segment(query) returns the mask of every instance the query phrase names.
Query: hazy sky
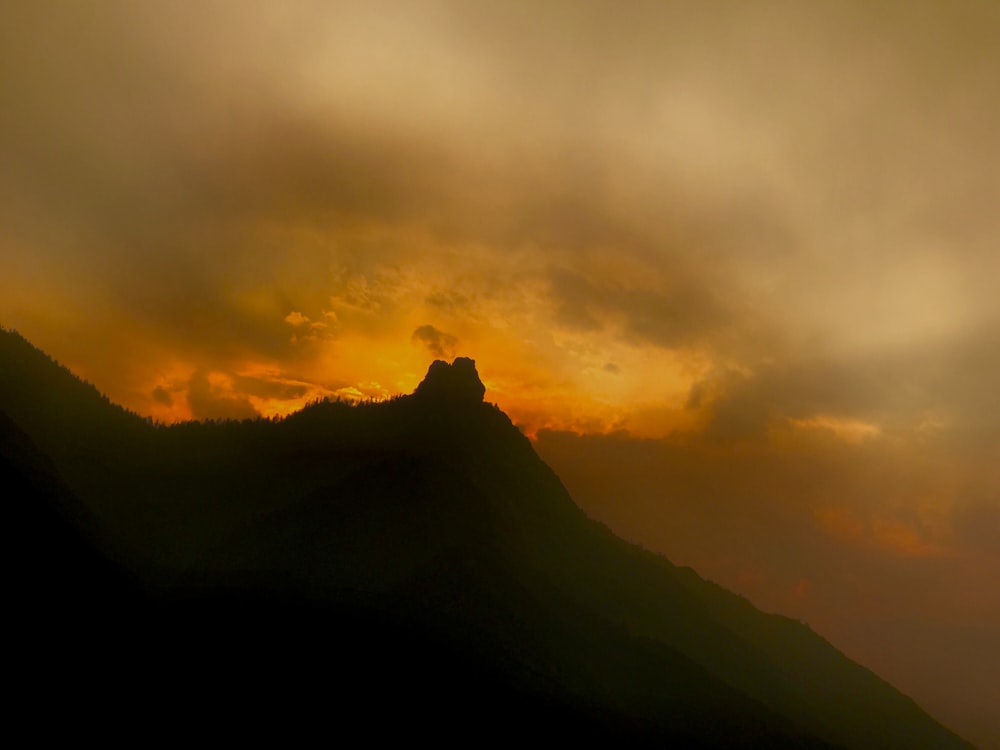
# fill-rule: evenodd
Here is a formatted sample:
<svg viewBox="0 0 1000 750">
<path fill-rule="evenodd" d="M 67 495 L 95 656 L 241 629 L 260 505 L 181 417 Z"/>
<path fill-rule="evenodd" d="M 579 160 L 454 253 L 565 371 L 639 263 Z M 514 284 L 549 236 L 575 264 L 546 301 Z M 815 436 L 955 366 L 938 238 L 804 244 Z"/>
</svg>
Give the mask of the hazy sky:
<svg viewBox="0 0 1000 750">
<path fill-rule="evenodd" d="M 124 405 L 162 420 L 285 413 L 318 396 L 379 397 L 413 389 L 433 357 L 474 356 L 493 399 L 529 432 L 582 505 L 621 533 L 748 595 L 759 605 L 799 617 L 986 747 L 1000 742 L 1000 465 L 1000 296 L 994 291 L 1000 263 L 1000 5 L 989 0 L 844 2 L 92 2 L 6 2 L 0 13 L 0 323 L 19 331 Z"/>
</svg>

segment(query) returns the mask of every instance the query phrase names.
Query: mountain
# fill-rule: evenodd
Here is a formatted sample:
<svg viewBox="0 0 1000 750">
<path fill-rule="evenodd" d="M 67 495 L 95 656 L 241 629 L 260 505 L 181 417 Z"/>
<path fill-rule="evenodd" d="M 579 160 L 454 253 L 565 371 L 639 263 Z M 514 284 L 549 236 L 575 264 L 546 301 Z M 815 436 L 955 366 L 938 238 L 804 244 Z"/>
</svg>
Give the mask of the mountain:
<svg viewBox="0 0 1000 750">
<path fill-rule="evenodd" d="M 433 363 L 416 393 L 379 404 L 316 403 L 284 419 L 157 426 L 116 407 L 12 332 L 0 332 L 0 415 L 3 486 L 14 488 L 13 528 L 31 528 L 12 549 L 23 572 L 16 608 L 41 613 L 35 620 L 57 620 L 76 633 L 79 619 L 66 614 L 86 609 L 91 619 L 85 635 L 104 656 L 87 668 L 113 674 L 156 699 L 146 703 L 124 689 L 115 698 L 140 712 L 162 703 L 174 683 L 218 706 L 256 707 L 260 717 L 334 710 L 337 725 L 400 738 L 412 735 L 452 742 L 539 738 L 698 747 L 969 748 L 879 677 L 853 663 L 800 622 L 759 612 L 743 599 L 652 553 L 628 544 L 583 514 L 507 415 L 483 400 L 485 390 L 471 359 Z M 24 639 L 52 641 L 52 629 L 26 629 Z M 80 661 L 69 646 L 59 658 Z"/>
</svg>

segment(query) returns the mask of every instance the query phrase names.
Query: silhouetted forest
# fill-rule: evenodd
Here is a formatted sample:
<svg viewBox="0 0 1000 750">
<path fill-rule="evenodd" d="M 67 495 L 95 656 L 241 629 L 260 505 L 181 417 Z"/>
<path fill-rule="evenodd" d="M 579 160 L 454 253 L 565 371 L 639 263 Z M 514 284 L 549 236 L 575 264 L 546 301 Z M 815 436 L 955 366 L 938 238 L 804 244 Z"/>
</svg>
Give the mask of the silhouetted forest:
<svg viewBox="0 0 1000 750">
<path fill-rule="evenodd" d="M 891 686 L 849 660 L 800 622 L 759 612 L 746 601 L 659 556 L 628 544 L 585 516 L 502 410 L 483 402 L 484 389 L 471 359 L 434 363 L 414 394 L 380 403 L 317 402 L 284 419 L 157 425 L 119 408 L 10 330 L 0 337 L 0 483 L 13 516 L 5 527 L 12 562 L 9 601 L 18 649 L 11 673 L 20 686 L 19 711 L 58 706 L 87 720 L 97 701 L 160 724 L 231 718 L 272 727 L 299 716 L 290 732 L 327 721 L 333 734 L 363 730 L 369 738 L 420 738 L 465 745 L 498 740 L 599 741 L 691 747 L 968 748 Z M 89 690 L 96 674 L 108 688 L 99 698 Z"/>
</svg>

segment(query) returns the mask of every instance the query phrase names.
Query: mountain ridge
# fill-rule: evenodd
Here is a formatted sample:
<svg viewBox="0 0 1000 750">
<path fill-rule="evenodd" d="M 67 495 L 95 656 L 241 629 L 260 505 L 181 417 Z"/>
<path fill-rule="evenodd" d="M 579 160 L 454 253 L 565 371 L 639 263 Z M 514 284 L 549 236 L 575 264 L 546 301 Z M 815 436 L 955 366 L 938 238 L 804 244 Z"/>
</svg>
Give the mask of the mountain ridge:
<svg viewBox="0 0 1000 750">
<path fill-rule="evenodd" d="M 280 602 L 283 608 L 372 614 L 390 631 L 413 629 L 458 651 L 456 673 L 470 669 L 530 714 L 539 704 L 587 725 L 587 716 L 603 716 L 603 728 L 636 741 L 668 737 L 684 746 L 865 747 L 969 747 L 890 686 L 854 664 L 802 624 L 755 610 L 749 602 L 622 540 L 583 514 L 525 437 L 497 407 L 483 402 L 484 389 L 471 359 L 435 363 L 413 395 L 374 405 L 315 404 L 283 420 L 157 428 L 140 419 L 103 416 L 96 422 L 106 440 L 87 440 L 88 420 L 58 420 L 58 408 L 33 410 L 20 401 L 32 390 L 21 360 L 7 356 L 9 332 L 0 333 L 0 411 L 20 414 L 26 438 L 48 447 L 54 465 L 114 542 L 106 552 L 174 606 L 212 609 L 218 601 Z M 73 413 L 87 412 L 71 403 L 83 390 L 48 397 Z"/>
</svg>

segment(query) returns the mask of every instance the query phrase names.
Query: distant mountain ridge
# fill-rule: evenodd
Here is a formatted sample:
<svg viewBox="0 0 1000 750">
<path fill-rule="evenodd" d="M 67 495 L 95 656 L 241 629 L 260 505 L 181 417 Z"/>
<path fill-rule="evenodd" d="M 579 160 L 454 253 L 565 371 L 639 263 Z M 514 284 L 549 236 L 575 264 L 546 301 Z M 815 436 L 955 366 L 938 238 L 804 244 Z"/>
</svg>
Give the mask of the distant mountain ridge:
<svg viewBox="0 0 1000 750">
<path fill-rule="evenodd" d="M 440 705 L 452 705 L 452 725 L 520 734 L 531 725 L 560 738 L 574 737 L 689 747 L 969 748 L 898 691 L 849 660 L 801 623 L 757 611 L 745 600 L 617 537 L 579 511 L 559 480 L 502 411 L 483 401 L 485 391 L 473 360 L 435 361 L 414 394 L 378 404 L 317 403 L 283 420 L 156 426 L 115 406 L 11 331 L 0 333 L 0 416 L 3 482 L 23 508 L 78 509 L 94 527 L 78 538 L 59 533 L 36 582 L 52 591 L 59 567 L 75 566 L 97 581 L 93 600 L 118 622 L 134 622 L 149 637 L 185 633 L 170 661 L 202 670 L 223 629 L 242 649 L 227 662 L 234 676 L 246 670 L 297 680 L 315 664 L 336 667 L 349 683 L 382 696 L 372 704 L 348 699 L 354 716 L 405 714 L 408 722 L 447 722 Z M 302 674 L 278 657 L 280 648 L 302 658 Z M 44 539 L 52 513 L 35 523 Z M 335 645 L 339 639 L 355 644 L 349 653 Z M 155 658 L 150 668 L 172 670 Z"/>
</svg>

